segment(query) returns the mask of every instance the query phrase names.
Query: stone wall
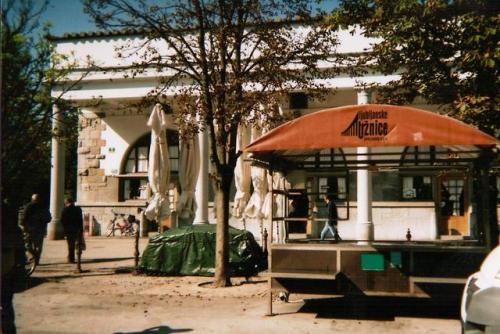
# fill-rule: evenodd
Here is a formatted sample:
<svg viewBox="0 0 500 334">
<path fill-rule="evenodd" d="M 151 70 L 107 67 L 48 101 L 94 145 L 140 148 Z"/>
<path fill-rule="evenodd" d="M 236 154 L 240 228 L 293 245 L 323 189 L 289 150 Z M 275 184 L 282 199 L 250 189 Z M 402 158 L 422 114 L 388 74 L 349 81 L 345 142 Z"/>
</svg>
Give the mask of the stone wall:
<svg viewBox="0 0 500 334">
<path fill-rule="evenodd" d="M 78 202 L 83 203 L 106 201 L 118 201 L 118 179 L 107 177 L 103 168 L 101 168 L 100 163 L 106 156 L 101 152 L 101 148 L 106 145 L 106 141 L 101 138 L 102 131 L 106 129 L 106 125 L 97 114 L 89 111 L 83 111 L 80 117 L 79 122 L 80 129 L 79 133 L 78 154 L 78 193 L 77 198 Z"/>
</svg>

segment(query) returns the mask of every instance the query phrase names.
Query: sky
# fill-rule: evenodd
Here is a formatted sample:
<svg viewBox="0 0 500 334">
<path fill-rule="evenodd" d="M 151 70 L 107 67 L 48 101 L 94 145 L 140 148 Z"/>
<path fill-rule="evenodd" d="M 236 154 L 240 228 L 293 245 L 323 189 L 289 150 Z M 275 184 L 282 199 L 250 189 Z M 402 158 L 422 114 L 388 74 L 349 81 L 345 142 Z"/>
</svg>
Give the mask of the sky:
<svg viewBox="0 0 500 334">
<path fill-rule="evenodd" d="M 80 0 L 50 0 L 49 6 L 42 16 L 42 21 L 49 21 L 52 23 L 51 34 L 55 36 L 61 36 L 65 33 L 78 32 L 85 32 L 97 30 L 94 24 L 92 23 L 87 15 L 83 13 L 83 7 Z M 338 0 L 324 0 L 324 9 L 332 9 L 337 4 Z"/>
<path fill-rule="evenodd" d="M 72 32 L 84 32 L 97 30 L 95 26 L 87 15 L 83 13 L 83 7 L 80 0 L 50 0 L 50 4 L 46 11 L 42 15 L 42 21 L 49 21 L 52 23 L 51 34 L 55 36 L 61 36 L 65 33 Z"/>
</svg>

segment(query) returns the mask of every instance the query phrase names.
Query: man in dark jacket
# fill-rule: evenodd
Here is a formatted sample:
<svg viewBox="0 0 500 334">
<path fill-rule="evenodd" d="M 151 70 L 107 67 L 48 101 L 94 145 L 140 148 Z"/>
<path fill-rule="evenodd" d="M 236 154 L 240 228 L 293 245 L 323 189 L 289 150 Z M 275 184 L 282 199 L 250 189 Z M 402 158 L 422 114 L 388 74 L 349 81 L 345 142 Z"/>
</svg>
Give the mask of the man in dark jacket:
<svg viewBox="0 0 500 334">
<path fill-rule="evenodd" d="M 39 194 L 32 194 L 31 202 L 24 207 L 24 216 L 22 222 L 23 227 L 34 249 L 36 263 L 38 264 L 41 256 L 43 245 L 43 240 L 47 232 L 47 225 L 51 220 L 51 215 L 48 209 L 41 203 Z"/>
<path fill-rule="evenodd" d="M 320 235 L 322 241 L 324 240 L 329 231 L 337 242 L 340 239 L 337 228 L 337 223 L 338 217 L 337 208 L 334 202 L 332 194 L 325 194 L 324 197 L 324 201 L 326 202 L 328 210 L 328 219 L 323 228 Z"/>
<path fill-rule="evenodd" d="M 83 231 L 83 223 L 82 212 L 81 207 L 75 206 L 73 198 L 65 198 L 65 207 L 62 212 L 61 217 L 61 221 L 64 231 L 68 246 L 68 262 L 75 263 L 75 243 L 81 238 Z"/>
</svg>

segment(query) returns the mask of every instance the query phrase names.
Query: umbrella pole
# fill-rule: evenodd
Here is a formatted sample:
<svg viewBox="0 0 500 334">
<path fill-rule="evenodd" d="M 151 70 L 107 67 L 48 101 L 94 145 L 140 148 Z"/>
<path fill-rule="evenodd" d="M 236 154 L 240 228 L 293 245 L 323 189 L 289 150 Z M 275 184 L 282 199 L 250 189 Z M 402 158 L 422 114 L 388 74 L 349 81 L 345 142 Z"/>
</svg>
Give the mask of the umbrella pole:
<svg viewBox="0 0 500 334">
<path fill-rule="evenodd" d="M 137 224 L 137 228 L 135 232 L 134 241 L 135 252 L 134 253 L 134 273 L 138 274 L 139 256 L 139 235 L 140 231 L 139 224 L 137 221 L 134 221 L 134 224 Z"/>
<path fill-rule="evenodd" d="M 160 215 L 160 208 L 158 211 L 157 220 L 158 228 L 158 232 L 159 234 L 162 233 L 161 219 L 159 218 L 161 218 Z"/>
<path fill-rule="evenodd" d="M 260 235 L 261 244 L 263 245 L 264 241 L 263 242 L 264 238 L 264 232 L 263 219 L 259 219 Z"/>
</svg>

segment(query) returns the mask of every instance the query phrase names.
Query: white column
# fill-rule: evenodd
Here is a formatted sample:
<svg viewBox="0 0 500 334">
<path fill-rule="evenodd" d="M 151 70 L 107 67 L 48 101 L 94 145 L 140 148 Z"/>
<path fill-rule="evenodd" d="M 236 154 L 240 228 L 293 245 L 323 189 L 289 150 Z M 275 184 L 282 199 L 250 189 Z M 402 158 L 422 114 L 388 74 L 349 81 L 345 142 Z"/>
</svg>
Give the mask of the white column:
<svg viewBox="0 0 500 334">
<path fill-rule="evenodd" d="M 59 137 L 60 129 L 62 125 L 62 113 L 56 105 L 53 106 L 52 125 L 52 131 L 53 133 L 51 145 L 51 177 L 50 200 L 50 212 L 53 220 L 48 225 L 47 237 L 51 240 L 63 239 L 62 227 L 60 220 L 60 216 L 63 206 L 64 189 L 65 169 L 65 153 L 64 144 Z"/>
<path fill-rule="evenodd" d="M 371 172 L 367 169 L 359 169 L 357 172 L 357 216 L 356 237 L 358 241 L 358 244 L 365 244 L 374 239 L 374 228 L 372 220 L 372 183 Z M 358 104 L 368 104 L 371 100 L 371 96 L 370 92 L 366 90 L 362 90 L 357 93 Z M 368 154 L 370 153 L 370 148 L 366 147 L 357 147 L 358 161 L 365 161 L 369 160 Z M 359 166 L 367 165 L 360 163 Z"/>
<path fill-rule="evenodd" d="M 194 224 L 200 224 L 209 223 L 208 214 L 208 184 L 209 180 L 208 176 L 209 158 L 208 135 L 207 130 L 199 133 L 200 161 L 200 169 L 196 187 L 195 196 L 196 198 L 197 208 L 194 220 Z"/>
</svg>

